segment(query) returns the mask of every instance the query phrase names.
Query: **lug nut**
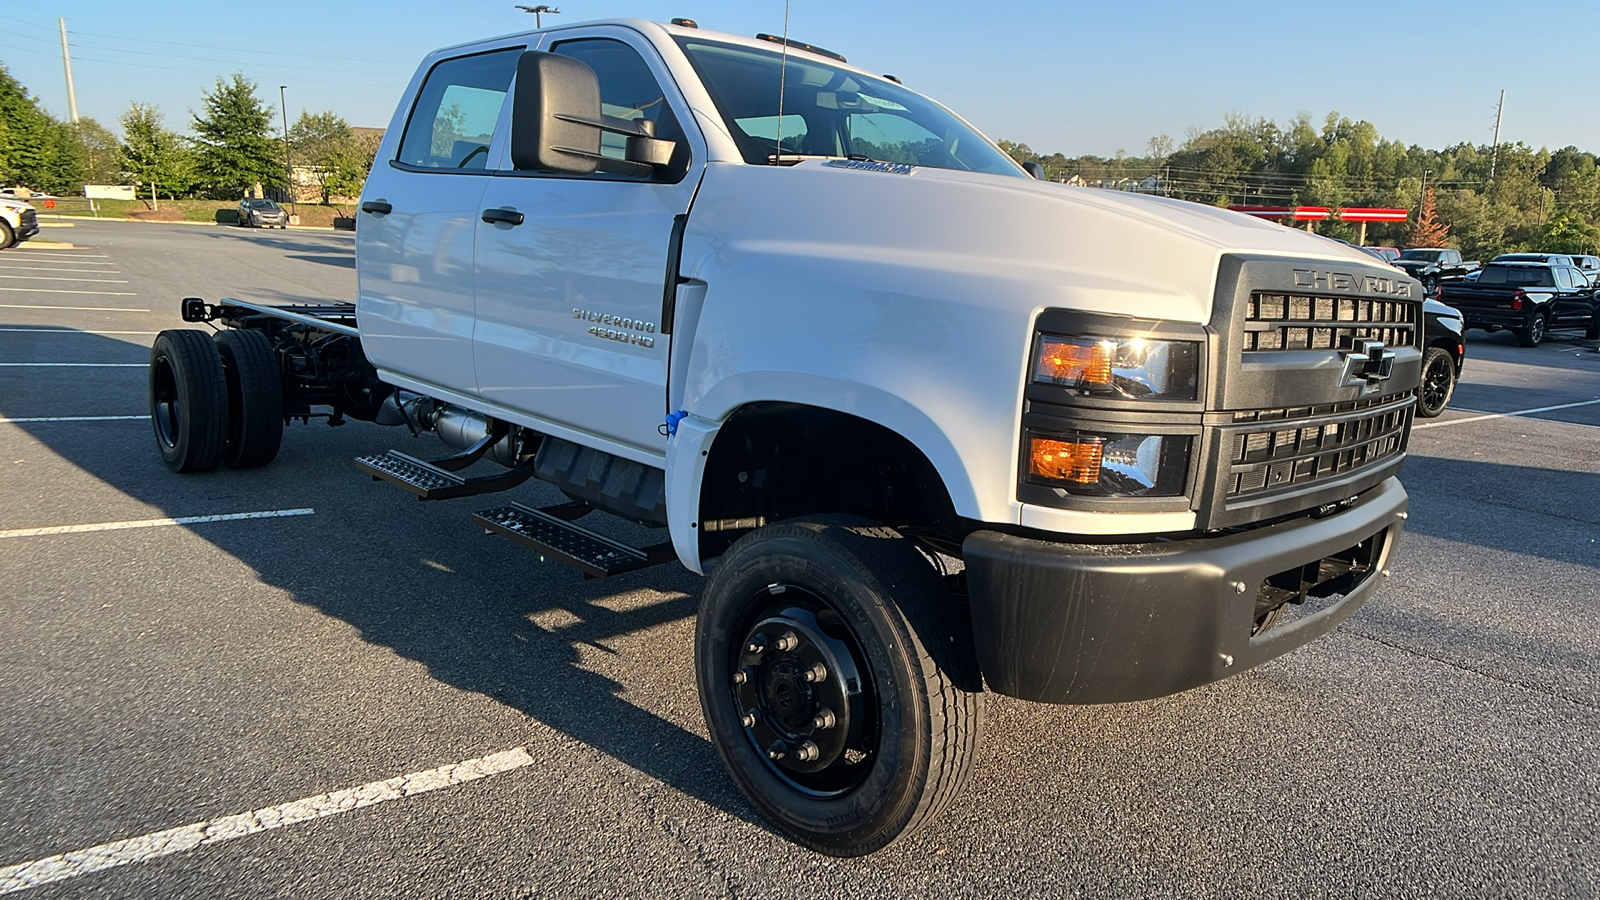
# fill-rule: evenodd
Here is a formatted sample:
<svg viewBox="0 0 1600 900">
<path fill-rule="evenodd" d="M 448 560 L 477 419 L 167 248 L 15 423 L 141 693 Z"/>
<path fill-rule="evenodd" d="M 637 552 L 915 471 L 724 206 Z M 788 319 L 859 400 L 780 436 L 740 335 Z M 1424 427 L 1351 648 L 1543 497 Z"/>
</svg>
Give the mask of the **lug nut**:
<svg viewBox="0 0 1600 900">
<path fill-rule="evenodd" d="M 823 664 L 817 663 L 810 668 L 804 673 L 804 677 L 807 682 L 821 682 L 827 679 L 827 671 Z"/>
<path fill-rule="evenodd" d="M 813 742 L 808 740 L 801 743 L 796 752 L 796 756 L 800 761 L 807 762 L 815 761 L 821 755 L 818 746 Z"/>
<path fill-rule="evenodd" d="M 764 638 L 757 636 L 748 643 L 746 647 L 747 652 L 753 654 L 760 654 L 765 652 L 766 648 L 766 643 Z"/>
<path fill-rule="evenodd" d="M 737 685 L 745 684 L 749 679 L 749 670 L 746 668 L 741 668 L 733 674 L 732 679 L 733 683 Z"/>
<path fill-rule="evenodd" d="M 746 728 L 754 728 L 757 723 L 757 715 L 753 712 L 747 712 L 742 716 L 741 721 L 742 726 Z"/>
<path fill-rule="evenodd" d="M 834 713 L 829 708 L 824 708 L 812 719 L 812 725 L 814 729 L 822 730 L 831 728 L 835 726 L 837 721 Z"/>
<path fill-rule="evenodd" d="M 793 650 L 798 647 L 800 642 L 798 637 L 791 631 L 787 631 L 776 641 L 775 648 L 782 652 L 788 652 Z"/>
<path fill-rule="evenodd" d="M 775 761 L 783 759 L 786 754 L 788 747 L 781 741 L 777 741 L 768 748 L 767 752 L 768 758 Z"/>
</svg>

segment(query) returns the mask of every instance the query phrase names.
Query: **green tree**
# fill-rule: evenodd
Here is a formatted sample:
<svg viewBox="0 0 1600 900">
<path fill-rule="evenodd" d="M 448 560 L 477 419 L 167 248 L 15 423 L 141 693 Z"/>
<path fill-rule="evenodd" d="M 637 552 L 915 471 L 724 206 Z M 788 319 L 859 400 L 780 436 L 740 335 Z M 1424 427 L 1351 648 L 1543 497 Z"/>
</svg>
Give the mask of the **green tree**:
<svg viewBox="0 0 1600 900">
<path fill-rule="evenodd" d="M 217 79 L 214 90 L 203 95 L 205 114 L 193 114 L 193 124 L 197 137 L 197 169 L 202 189 L 214 198 L 232 199 L 242 196 L 256 185 L 287 187 L 280 145 L 270 136 L 274 109 L 256 97 L 256 84 L 236 72 L 229 80 Z"/>
<path fill-rule="evenodd" d="M 120 119 L 124 134 L 124 141 L 121 147 L 121 167 L 124 174 L 143 188 L 145 193 L 164 192 L 171 198 L 191 190 L 195 176 L 194 156 L 181 137 L 165 129 L 162 124 L 162 116 L 157 107 L 146 104 L 134 103 Z"/>
<path fill-rule="evenodd" d="M 115 135 L 92 118 L 83 117 L 72 128 L 80 148 L 81 157 L 84 163 L 83 177 L 86 184 L 116 184 L 120 182 L 122 168 L 121 146 Z"/>
<path fill-rule="evenodd" d="M 83 183 L 83 151 L 70 126 L 57 120 L 42 109 L 35 98 L 0 65 L 0 181 L 8 185 L 22 185 L 36 191 L 63 194 L 79 192 Z"/>
<path fill-rule="evenodd" d="M 322 183 L 324 191 L 323 203 L 336 202 L 342 215 L 347 215 L 344 202 L 359 197 L 374 160 L 382 135 L 367 133 L 358 136 L 354 135 L 347 141 L 341 143 L 327 161 L 327 171 Z"/>
<path fill-rule="evenodd" d="M 352 152 L 354 141 L 353 132 L 346 120 L 329 110 L 314 114 L 303 111 L 289 131 L 294 163 L 298 171 L 307 172 L 319 189 L 321 203 L 328 204 L 332 190 L 329 184 L 330 178 L 343 184 L 348 180 L 348 173 L 339 169 L 347 169 L 356 157 Z M 363 167 L 360 176 L 366 175 Z"/>
<path fill-rule="evenodd" d="M 1558 253 L 1581 254 L 1595 254 L 1600 246 L 1600 228 L 1587 223 L 1572 213 L 1561 213 L 1540 227 L 1536 233 L 1534 243 L 1540 250 Z"/>
</svg>

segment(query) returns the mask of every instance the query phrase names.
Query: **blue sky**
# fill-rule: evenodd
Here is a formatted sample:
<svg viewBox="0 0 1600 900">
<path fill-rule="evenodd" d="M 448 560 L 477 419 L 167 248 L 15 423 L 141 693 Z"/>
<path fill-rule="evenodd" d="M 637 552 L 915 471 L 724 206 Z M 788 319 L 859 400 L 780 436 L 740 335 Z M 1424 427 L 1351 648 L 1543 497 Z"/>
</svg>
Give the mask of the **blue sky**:
<svg viewBox="0 0 1600 900">
<path fill-rule="evenodd" d="M 1600 37 L 1600 10 L 1592 0 L 1531 0 L 1513 7 L 1523 40 L 1510 47 L 1504 37 L 1507 7 L 1481 0 L 1315 3 L 1298 0 L 1212 4 L 1185 2 L 1110 3 L 790 0 L 790 36 L 838 51 L 865 68 L 891 73 L 963 114 L 992 137 L 1025 142 L 1040 152 L 1141 154 L 1153 135 L 1168 134 L 1180 145 L 1189 130 L 1216 127 L 1229 112 L 1287 120 L 1303 110 L 1319 123 L 1329 110 L 1374 122 L 1383 136 L 1436 148 L 1460 142 L 1489 143 L 1499 90 L 1508 91 L 1502 139 L 1555 148 L 1571 144 L 1600 153 L 1600 116 L 1590 73 Z M 133 101 L 159 104 L 168 126 L 183 131 L 216 76 L 241 71 L 276 108 L 279 85 L 287 85 L 288 115 L 331 109 L 355 125 L 386 126 L 401 90 L 421 55 L 436 47 L 531 27 L 533 18 L 514 9 L 514 0 L 415 3 L 362 0 L 283 0 L 279 2 L 42 0 L 0 5 L 0 61 L 57 116 L 68 112 L 55 17 L 67 18 L 79 112 L 111 127 Z M 566 0 L 548 23 L 623 16 L 662 20 L 687 15 L 706 28 L 745 34 L 783 30 L 783 0 Z"/>
</svg>

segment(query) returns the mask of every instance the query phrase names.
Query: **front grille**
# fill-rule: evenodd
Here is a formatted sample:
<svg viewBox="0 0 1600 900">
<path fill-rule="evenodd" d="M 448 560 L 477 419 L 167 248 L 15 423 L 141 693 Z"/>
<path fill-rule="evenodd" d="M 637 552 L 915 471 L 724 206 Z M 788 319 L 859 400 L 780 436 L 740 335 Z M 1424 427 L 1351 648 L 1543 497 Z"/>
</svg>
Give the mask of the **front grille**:
<svg viewBox="0 0 1600 900">
<path fill-rule="evenodd" d="M 1318 481 L 1337 477 L 1398 454 L 1404 447 L 1404 436 L 1410 423 L 1413 407 L 1408 394 L 1390 398 L 1374 413 L 1353 417 L 1346 415 L 1331 420 L 1289 421 L 1274 427 L 1236 431 L 1227 484 L 1227 496 L 1234 497 L 1305 485 Z"/>
<path fill-rule="evenodd" d="M 1242 349 L 1246 351 L 1270 351 L 1340 349 L 1352 347 L 1356 339 L 1377 340 L 1390 347 L 1416 345 L 1418 304 L 1414 302 L 1356 297 L 1327 297 L 1257 291 L 1250 296 L 1246 313 Z"/>
<path fill-rule="evenodd" d="M 37 211 L 30 209 L 21 211 L 20 221 L 23 226 L 30 226 L 37 223 Z"/>
<path fill-rule="evenodd" d="M 1270 409 L 1234 411 L 1233 418 L 1235 422 L 1243 422 L 1307 418 L 1315 416 L 1334 415 L 1402 402 L 1410 395 L 1391 395 L 1382 397 L 1308 406 Z"/>
</svg>

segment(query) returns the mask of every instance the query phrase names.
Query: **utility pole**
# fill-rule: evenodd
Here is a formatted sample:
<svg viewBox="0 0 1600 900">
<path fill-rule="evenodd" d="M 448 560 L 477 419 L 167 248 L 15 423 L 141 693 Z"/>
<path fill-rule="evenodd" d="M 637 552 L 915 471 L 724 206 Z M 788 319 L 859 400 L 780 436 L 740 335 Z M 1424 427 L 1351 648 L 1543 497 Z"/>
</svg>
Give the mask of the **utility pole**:
<svg viewBox="0 0 1600 900">
<path fill-rule="evenodd" d="M 290 160 L 290 147 L 287 122 L 287 114 L 285 97 L 286 85 L 280 85 L 280 110 L 282 115 L 283 129 L 283 136 L 285 151 L 285 172 L 292 212 L 297 212 L 296 204 L 297 194 L 294 184 L 294 180 Z"/>
<path fill-rule="evenodd" d="M 58 17 L 66 85 L 69 108 L 70 123 L 77 124 L 79 120 L 76 104 L 74 86 L 66 31 L 63 17 Z"/>
<path fill-rule="evenodd" d="M 1499 143 L 1505 96 L 1505 90 L 1502 89 L 1497 109 L 1493 143 L 1493 149 L 1491 162 L 1490 183 L 1494 181 L 1497 165 Z"/>
</svg>

